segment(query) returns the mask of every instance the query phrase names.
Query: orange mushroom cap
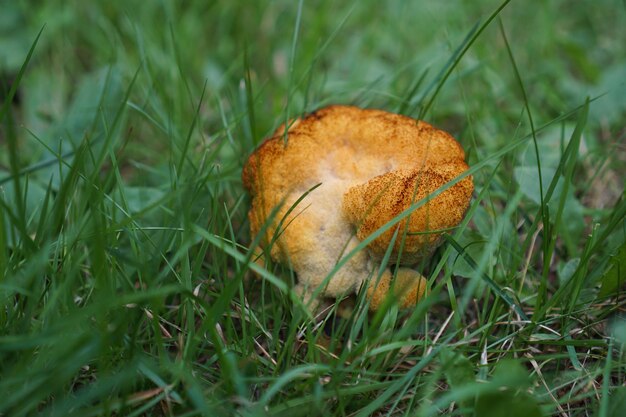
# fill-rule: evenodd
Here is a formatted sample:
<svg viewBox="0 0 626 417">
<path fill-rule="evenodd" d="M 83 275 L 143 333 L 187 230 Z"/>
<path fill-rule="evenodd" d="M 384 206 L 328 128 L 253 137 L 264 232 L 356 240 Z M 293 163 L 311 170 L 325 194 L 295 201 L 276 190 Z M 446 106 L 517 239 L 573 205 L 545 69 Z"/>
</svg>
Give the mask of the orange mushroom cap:
<svg viewBox="0 0 626 417">
<path fill-rule="evenodd" d="M 395 240 L 391 261 L 395 262 L 399 254 L 401 264 L 412 264 L 431 253 L 440 241 L 439 230 L 454 227 L 461 221 L 469 204 L 473 190 L 472 176 L 456 179 L 468 169 L 463 150 L 457 141 L 447 133 L 421 121 L 383 111 L 346 106 L 329 106 L 293 122 L 285 136 L 283 125 L 249 157 L 242 174 L 243 183 L 253 197 L 249 214 L 251 233 L 255 236 L 262 230 L 272 212 L 276 209 L 275 216 L 265 229 L 264 246 L 272 242 L 270 253 L 274 260 L 291 265 L 298 275 L 300 283 L 311 288 L 325 284 L 324 295 L 334 296 L 357 289 L 376 269 L 391 243 L 395 227 L 383 232 L 367 246 L 367 251 L 360 251 L 338 270 L 335 266 L 340 258 L 355 248 L 360 242 L 422 198 L 426 202 L 397 224 L 400 232 L 407 232 L 405 238 Z"/>
</svg>

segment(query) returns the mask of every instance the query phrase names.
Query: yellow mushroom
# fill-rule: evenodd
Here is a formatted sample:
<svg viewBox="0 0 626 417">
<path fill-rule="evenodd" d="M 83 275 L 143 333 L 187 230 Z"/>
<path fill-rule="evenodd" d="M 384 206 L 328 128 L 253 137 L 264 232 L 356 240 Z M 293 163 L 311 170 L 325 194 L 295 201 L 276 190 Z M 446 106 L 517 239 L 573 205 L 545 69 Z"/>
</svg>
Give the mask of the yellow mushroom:
<svg viewBox="0 0 626 417">
<path fill-rule="evenodd" d="M 440 242 L 439 230 L 454 227 L 461 221 L 469 204 L 473 190 L 472 176 L 466 176 L 449 184 L 468 169 L 464 152 L 458 142 L 447 133 L 421 121 L 383 111 L 346 106 L 331 106 L 319 110 L 291 124 L 285 138 L 283 125 L 250 156 L 243 170 L 243 183 L 253 197 L 249 214 L 251 232 L 253 236 L 265 229 L 261 241 L 275 261 L 292 266 L 298 277 L 297 291 L 306 299 L 316 290 L 321 296 L 337 297 L 358 291 L 362 285 L 366 285 L 371 309 L 377 309 L 392 287 L 402 307 L 413 306 L 426 291 L 426 280 L 415 271 L 407 268 L 398 268 L 395 282 L 388 267 L 379 275 L 380 263 L 388 249 L 396 229 L 399 233 L 392 249 L 390 262 L 411 265 L 430 255 Z M 370 242 L 365 250 L 357 251 L 338 270 L 335 265 L 347 254 L 352 252 L 366 238 L 423 198 L 427 202 Z"/>
</svg>

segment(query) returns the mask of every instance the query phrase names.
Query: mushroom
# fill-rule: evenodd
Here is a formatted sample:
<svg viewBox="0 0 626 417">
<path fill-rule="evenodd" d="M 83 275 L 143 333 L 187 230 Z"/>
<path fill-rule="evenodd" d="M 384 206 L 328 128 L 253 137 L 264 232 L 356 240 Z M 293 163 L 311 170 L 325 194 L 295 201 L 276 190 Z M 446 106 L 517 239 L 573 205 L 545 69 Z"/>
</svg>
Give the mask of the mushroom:
<svg viewBox="0 0 626 417">
<path fill-rule="evenodd" d="M 243 183 L 252 196 L 249 214 L 251 233 L 253 238 L 262 232 L 261 244 L 274 261 L 291 266 L 297 274 L 298 282 L 296 289 L 307 302 L 314 294 L 335 298 L 358 291 L 362 285 L 368 286 L 366 292 L 371 310 L 378 310 L 388 293 L 394 293 L 402 307 L 412 306 L 424 295 L 427 286 L 425 278 L 413 269 L 398 267 L 393 275 L 388 265 L 381 269 L 381 262 L 390 249 L 389 264 L 413 265 L 431 254 L 441 241 L 440 231 L 458 225 L 468 207 L 473 190 L 472 177 L 467 175 L 447 185 L 468 170 L 463 149 L 451 135 L 424 122 L 379 110 L 334 105 L 324 108 L 292 122 L 286 134 L 283 125 L 249 157 L 242 174 Z M 427 201 L 394 225 L 369 242 L 365 250 L 354 251 L 360 243 L 422 198 Z M 348 254 L 353 255 L 338 268 L 337 263 Z"/>
</svg>

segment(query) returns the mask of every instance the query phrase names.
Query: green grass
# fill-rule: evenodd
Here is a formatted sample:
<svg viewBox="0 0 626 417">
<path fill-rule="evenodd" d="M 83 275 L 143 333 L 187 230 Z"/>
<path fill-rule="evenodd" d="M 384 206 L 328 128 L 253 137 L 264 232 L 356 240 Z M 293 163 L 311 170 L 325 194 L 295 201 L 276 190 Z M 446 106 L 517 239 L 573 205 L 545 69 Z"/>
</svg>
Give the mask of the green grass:
<svg viewBox="0 0 626 417">
<path fill-rule="evenodd" d="M 0 416 L 282 415 L 391 416 L 621 416 L 626 408 L 625 226 L 626 10 L 621 0 L 579 1 L 376 2 L 372 1 L 147 2 L 114 0 L 106 2 L 18 1 L 0 0 Z M 447 232 L 444 245 L 421 268 L 432 284 L 430 295 L 412 311 L 400 311 L 393 305 L 369 315 L 360 295 L 349 311 L 311 319 L 290 289 L 296 278 L 288 268 L 275 265 L 266 270 L 254 264 L 246 214 L 250 203 L 240 181 L 241 167 L 254 148 L 284 121 L 334 102 L 376 107 L 424 119 L 452 133 L 466 149 L 476 189 L 468 215 L 460 227 Z"/>
</svg>

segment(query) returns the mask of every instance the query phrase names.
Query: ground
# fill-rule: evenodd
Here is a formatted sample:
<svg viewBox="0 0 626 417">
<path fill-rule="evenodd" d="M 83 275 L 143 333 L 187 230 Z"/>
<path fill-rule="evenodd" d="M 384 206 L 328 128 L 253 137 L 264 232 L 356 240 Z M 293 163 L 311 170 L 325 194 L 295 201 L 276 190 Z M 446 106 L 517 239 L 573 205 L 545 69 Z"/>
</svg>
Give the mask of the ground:
<svg viewBox="0 0 626 417">
<path fill-rule="evenodd" d="M 626 408 L 624 291 L 626 203 L 624 199 L 626 114 L 626 9 L 619 0 L 438 2 L 367 1 L 160 1 L 113 0 L 106 2 L 0 0 L 0 403 L 0 415 L 100 416 L 161 415 L 297 415 L 620 416 Z M 430 280 L 430 295 L 414 309 L 400 310 L 392 302 L 374 314 L 368 313 L 363 295 L 333 304 L 327 314 L 312 318 L 292 290 L 297 278 L 288 266 L 256 264 L 247 216 L 250 200 L 242 186 L 241 169 L 248 155 L 282 123 L 332 103 L 378 108 L 424 120 L 451 133 L 464 147 L 476 187 L 465 221 L 447 233 L 437 253 L 416 267 Z"/>
</svg>

